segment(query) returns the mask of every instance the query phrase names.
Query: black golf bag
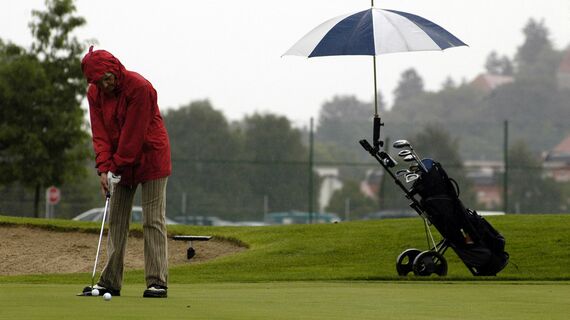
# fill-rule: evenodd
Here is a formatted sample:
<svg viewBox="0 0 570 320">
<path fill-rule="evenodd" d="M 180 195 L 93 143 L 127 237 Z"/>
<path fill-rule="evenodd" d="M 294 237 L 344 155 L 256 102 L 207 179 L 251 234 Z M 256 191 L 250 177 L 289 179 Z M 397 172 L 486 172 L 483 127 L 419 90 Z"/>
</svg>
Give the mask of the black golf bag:
<svg viewBox="0 0 570 320">
<path fill-rule="evenodd" d="M 505 239 L 496 229 L 475 211 L 465 207 L 459 198 L 459 189 L 457 183 L 447 175 L 441 164 L 425 158 L 422 162 L 427 171 L 420 174 L 419 178 L 415 180 L 410 191 L 411 195 L 420 195 L 420 208 L 427 219 L 439 232 L 444 239 L 434 248 L 441 253 L 447 247 L 451 247 L 472 273 L 478 276 L 490 276 L 495 275 L 507 265 L 509 256 L 505 249 Z"/>
<path fill-rule="evenodd" d="M 494 276 L 507 265 L 509 256 L 505 250 L 505 239 L 497 230 L 475 211 L 465 207 L 459 198 L 459 189 L 457 183 L 447 175 L 441 164 L 430 159 L 420 161 L 407 141 L 399 140 L 394 143 L 395 148 L 410 148 L 404 153 L 400 152 L 399 156 L 413 163 L 409 170 L 399 170 L 405 175 L 407 183 L 413 183 L 409 190 L 398 177 L 403 175 L 399 173 L 394 174 L 390 169 L 396 166 L 397 162 L 387 153 L 379 150 L 379 144 L 375 143 L 374 148 L 365 140 L 360 140 L 361 146 L 374 157 L 402 190 L 407 198 L 411 201 L 410 205 L 420 216 L 424 218 L 426 235 L 430 249 L 423 251 L 413 248 L 403 251 L 397 258 L 396 267 L 398 274 L 404 276 L 412 272 L 416 275 L 425 276 L 436 274 L 442 276 L 447 274 L 447 264 L 444 254 L 449 247 L 453 249 L 474 276 Z M 434 242 L 429 225 L 433 225 L 444 238 L 438 243 Z"/>
</svg>

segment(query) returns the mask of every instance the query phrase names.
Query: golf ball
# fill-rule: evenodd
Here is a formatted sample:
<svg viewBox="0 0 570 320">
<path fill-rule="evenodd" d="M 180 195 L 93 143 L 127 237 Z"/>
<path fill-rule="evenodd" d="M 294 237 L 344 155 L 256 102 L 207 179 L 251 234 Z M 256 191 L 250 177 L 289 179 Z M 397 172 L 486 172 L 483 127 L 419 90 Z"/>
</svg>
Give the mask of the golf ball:
<svg viewBox="0 0 570 320">
<path fill-rule="evenodd" d="M 92 296 L 98 296 L 99 294 L 99 290 L 97 289 L 93 289 L 91 292 Z"/>
<path fill-rule="evenodd" d="M 111 294 L 107 292 L 107 294 L 106 292 L 103 296 L 106 301 L 107 301 L 111 300 L 112 296 Z"/>
</svg>

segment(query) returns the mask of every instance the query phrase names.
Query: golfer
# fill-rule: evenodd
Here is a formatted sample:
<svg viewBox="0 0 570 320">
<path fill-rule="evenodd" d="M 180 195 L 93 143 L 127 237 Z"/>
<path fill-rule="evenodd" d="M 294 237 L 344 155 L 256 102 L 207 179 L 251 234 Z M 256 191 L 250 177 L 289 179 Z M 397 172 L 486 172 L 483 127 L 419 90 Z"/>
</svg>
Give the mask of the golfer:
<svg viewBox="0 0 570 320">
<path fill-rule="evenodd" d="M 157 103 L 157 94 L 151 83 L 138 73 L 127 70 L 116 57 L 104 50 L 94 50 L 92 45 L 80 64 L 89 85 L 87 93 L 97 172 L 100 178 L 101 187 L 104 195 L 109 189 L 107 176 L 113 174 L 121 177 L 120 182 L 114 187 L 110 202 L 108 243 L 107 248 L 108 259 L 100 278 L 94 288 L 87 287 L 82 291 L 89 296 L 92 289 L 98 289 L 101 295 L 107 292 L 119 296 L 123 280 L 124 260 L 134 195 L 138 185 L 142 185 L 142 198 L 145 274 L 147 288 L 142 297 L 167 297 L 168 266 L 167 261 L 167 233 L 165 219 L 166 191 L 167 178 L 171 173 L 171 163 L 169 139 Z"/>
</svg>

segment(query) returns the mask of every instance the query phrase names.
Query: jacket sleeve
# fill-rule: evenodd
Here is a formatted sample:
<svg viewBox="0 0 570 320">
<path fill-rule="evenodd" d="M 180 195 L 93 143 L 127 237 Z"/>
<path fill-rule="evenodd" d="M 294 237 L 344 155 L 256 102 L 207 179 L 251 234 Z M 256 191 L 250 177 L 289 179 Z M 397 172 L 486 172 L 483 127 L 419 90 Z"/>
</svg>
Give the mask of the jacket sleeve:
<svg viewBox="0 0 570 320">
<path fill-rule="evenodd" d="M 94 150 L 96 155 L 95 160 L 96 164 L 95 166 L 99 172 L 108 172 L 112 164 L 112 145 L 104 125 L 101 107 L 96 88 L 90 86 L 87 97 L 88 97 L 89 109 L 91 123 L 92 137 Z"/>
<path fill-rule="evenodd" d="M 151 122 L 153 106 L 156 102 L 156 93 L 152 87 L 144 85 L 135 88 L 128 98 L 125 119 L 124 123 L 121 129 L 117 151 L 115 152 L 110 170 L 113 172 L 121 173 L 124 167 L 130 167 L 136 165 L 141 156 L 146 133 Z"/>
</svg>

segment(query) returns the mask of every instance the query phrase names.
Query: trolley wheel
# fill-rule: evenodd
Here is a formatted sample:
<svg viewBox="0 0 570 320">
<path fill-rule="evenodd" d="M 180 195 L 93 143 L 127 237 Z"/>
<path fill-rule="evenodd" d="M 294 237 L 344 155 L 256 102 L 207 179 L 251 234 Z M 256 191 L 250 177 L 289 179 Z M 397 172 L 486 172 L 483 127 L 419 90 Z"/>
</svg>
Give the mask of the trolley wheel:
<svg viewBox="0 0 570 320">
<path fill-rule="evenodd" d="M 413 263 L 412 269 L 415 275 L 420 276 L 428 276 L 435 273 L 440 276 L 445 276 L 447 273 L 447 262 L 445 258 L 439 253 L 435 251 L 424 251 L 417 255 Z"/>
<path fill-rule="evenodd" d="M 414 248 L 410 248 L 405 250 L 397 257 L 396 268 L 398 275 L 403 276 L 407 275 L 414 270 L 412 268 L 415 258 L 422 252 L 419 250 Z"/>
</svg>

